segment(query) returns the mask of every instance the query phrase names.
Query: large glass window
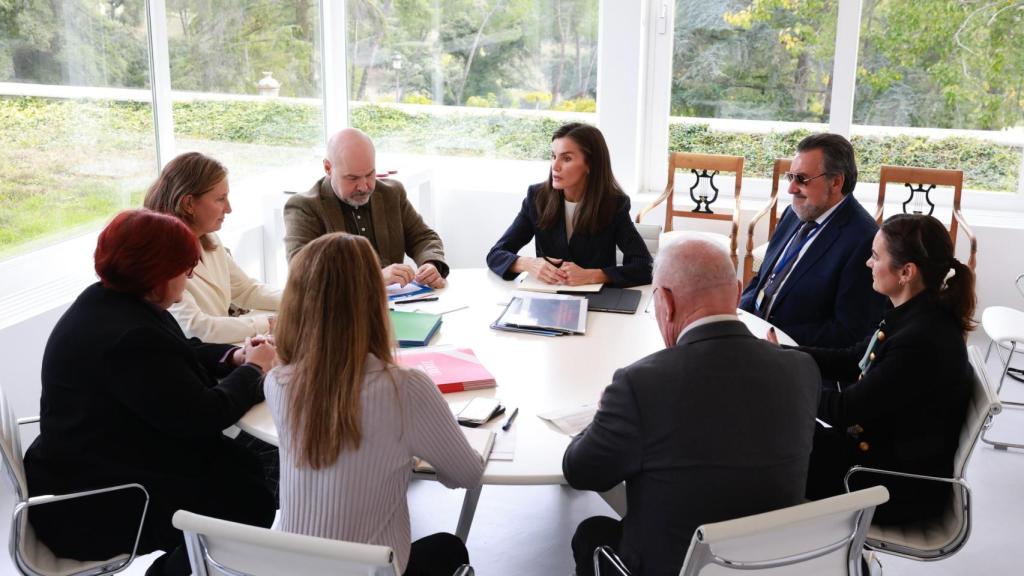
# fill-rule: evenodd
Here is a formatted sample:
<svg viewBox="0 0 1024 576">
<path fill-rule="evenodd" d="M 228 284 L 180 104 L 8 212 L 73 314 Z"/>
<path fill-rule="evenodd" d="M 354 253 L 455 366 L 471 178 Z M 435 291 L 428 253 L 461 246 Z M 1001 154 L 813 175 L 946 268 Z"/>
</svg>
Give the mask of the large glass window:
<svg viewBox="0 0 1024 576">
<path fill-rule="evenodd" d="M 543 160 L 550 155 L 550 135 L 556 127 L 571 118 L 596 123 L 598 0 L 450 0 L 375 2 L 367 0 L 348 1 L 347 40 L 351 124 L 368 132 L 384 152 Z"/>
<path fill-rule="evenodd" d="M 856 142 L 864 174 L 876 176 L 880 163 L 964 169 L 966 188 L 1012 193 L 1020 189 L 1021 151 L 1024 144 L 1024 28 L 1021 24 L 1022 6 L 1020 1 L 968 2 L 956 0 L 864 0 L 862 12 L 858 78 L 854 112 Z M 893 130 L 884 127 L 910 127 L 918 130 Z"/>
<path fill-rule="evenodd" d="M 676 0 L 674 48 L 671 87 L 670 150 L 739 155 L 746 157 L 745 170 L 748 176 L 770 177 L 774 158 L 791 156 L 796 141 L 809 131 L 825 129 L 830 117 L 830 97 L 838 0 Z"/>
<path fill-rule="evenodd" d="M 320 66 L 320 16 L 318 0 L 167 0 L 167 22 L 176 152 L 200 151 L 223 162 L 231 174 L 233 204 L 242 205 L 258 199 L 258 193 L 303 187 L 309 175 L 322 171 L 316 150 L 322 148 L 323 130 Z"/>
<path fill-rule="evenodd" d="M 0 2 L 0 176 L 0 259 L 94 228 L 119 209 L 140 203 L 143 190 L 156 173 L 155 142 L 148 86 L 149 76 L 143 0 L 104 2 L 76 0 Z"/>
</svg>

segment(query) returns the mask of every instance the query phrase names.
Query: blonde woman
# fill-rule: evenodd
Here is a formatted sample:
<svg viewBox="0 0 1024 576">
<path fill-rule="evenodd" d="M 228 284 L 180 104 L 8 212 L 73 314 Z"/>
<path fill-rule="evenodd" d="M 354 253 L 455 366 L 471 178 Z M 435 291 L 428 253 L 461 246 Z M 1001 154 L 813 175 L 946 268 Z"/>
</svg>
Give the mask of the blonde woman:
<svg viewBox="0 0 1024 576">
<path fill-rule="evenodd" d="M 367 238 L 335 232 L 311 241 L 293 258 L 275 335 L 281 364 L 268 375 L 264 389 L 280 439 L 280 529 L 288 532 L 388 546 L 395 551 L 397 565 L 407 575 L 450 574 L 469 559 L 462 541 L 450 534 L 435 534 L 412 543 L 406 493 L 415 456 L 431 463 L 445 487 L 478 487 L 485 463 L 466 441 L 440 392 L 426 374 L 394 364 L 385 292 L 377 256 Z"/>
<path fill-rule="evenodd" d="M 253 309 L 276 311 L 280 304 L 281 292 L 253 280 L 237 265 L 215 234 L 222 226 L 225 216 L 231 212 L 227 170 L 216 160 L 195 151 L 178 156 L 165 166 L 156 182 L 151 186 L 144 200 L 145 208 L 179 217 L 199 239 L 203 249 L 201 258 L 186 286 L 182 301 L 172 306 L 170 311 L 187 336 L 214 343 L 241 343 L 245 338 L 271 332 L 275 317 L 266 315 L 234 316 L 238 310 Z"/>
</svg>

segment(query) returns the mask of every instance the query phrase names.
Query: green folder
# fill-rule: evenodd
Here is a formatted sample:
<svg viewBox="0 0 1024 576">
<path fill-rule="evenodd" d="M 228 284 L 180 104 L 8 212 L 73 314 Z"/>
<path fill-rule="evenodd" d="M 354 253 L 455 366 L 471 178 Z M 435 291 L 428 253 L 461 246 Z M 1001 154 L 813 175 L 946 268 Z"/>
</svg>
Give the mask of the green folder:
<svg viewBox="0 0 1024 576">
<path fill-rule="evenodd" d="M 440 315 L 427 313 L 390 310 L 389 314 L 394 335 L 400 348 L 426 346 L 439 328 L 442 320 Z"/>
</svg>

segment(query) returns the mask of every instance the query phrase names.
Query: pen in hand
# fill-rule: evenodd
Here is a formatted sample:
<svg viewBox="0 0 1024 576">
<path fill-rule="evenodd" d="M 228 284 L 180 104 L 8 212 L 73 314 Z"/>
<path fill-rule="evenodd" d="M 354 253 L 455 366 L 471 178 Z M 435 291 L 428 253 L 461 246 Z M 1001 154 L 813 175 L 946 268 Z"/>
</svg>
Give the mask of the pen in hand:
<svg viewBox="0 0 1024 576">
<path fill-rule="evenodd" d="M 509 417 L 506 420 L 501 427 L 504 432 L 509 431 L 515 419 L 518 414 L 518 407 L 513 410 L 513 411 Z"/>
<path fill-rule="evenodd" d="M 549 259 L 546 255 L 541 257 L 549 264 L 557 268 L 560 268 L 562 263 L 560 262 L 556 262 L 550 258 Z"/>
</svg>

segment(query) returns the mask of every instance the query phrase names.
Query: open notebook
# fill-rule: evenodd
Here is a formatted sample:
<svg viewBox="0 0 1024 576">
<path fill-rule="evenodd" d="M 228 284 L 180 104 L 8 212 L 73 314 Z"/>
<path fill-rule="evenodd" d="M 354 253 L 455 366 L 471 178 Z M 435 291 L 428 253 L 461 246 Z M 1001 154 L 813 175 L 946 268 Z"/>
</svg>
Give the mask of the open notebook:
<svg viewBox="0 0 1024 576">
<path fill-rule="evenodd" d="M 495 441 L 495 433 L 490 430 L 478 428 L 472 428 L 460 427 L 470 445 L 481 457 L 485 462 L 488 460 Z M 416 458 L 414 461 L 414 472 L 422 472 L 433 473 L 434 471 L 430 464 L 422 459 Z"/>
</svg>

